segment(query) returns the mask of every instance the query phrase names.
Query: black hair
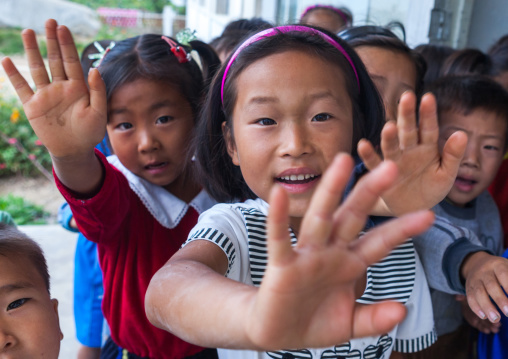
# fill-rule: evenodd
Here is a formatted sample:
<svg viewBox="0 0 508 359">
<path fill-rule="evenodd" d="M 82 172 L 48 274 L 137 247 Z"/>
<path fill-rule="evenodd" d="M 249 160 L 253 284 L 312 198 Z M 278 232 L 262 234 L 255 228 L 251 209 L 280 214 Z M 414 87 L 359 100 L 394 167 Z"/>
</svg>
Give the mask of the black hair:
<svg viewBox="0 0 508 359">
<path fill-rule="evenodd" d="M 0 256 L 15 258 L 23 257 L 28 259 L 29 261 L 40 275 L 43 280 L 48 293 L 50 292 L 50 279 L 47 264 L 41 247 L 34 241 L 25 234 L 17 229 L 15 226 L 11 226 L 0 222 Z"/>
<path fill-rule="evenodd" d="M 438 113 L 438 120 L 442 113 L 451 111 L 467 115 L 477 109 L 482 109 L 488 112 L 494 113 L 504 119 L 507 125 L 505 132 L 505 151 L 508 144 L 508 93 L 502 86 L 492 79 L 488 77 L 480 75 L 468 75 L 458 76 L 449 75 L 439 79 L 432 84 L 429 89 L 436 97 Z"/>
<path fill-rule="evenodd" d="M 226 64 L 222 66 L 212 82 L 202 110 L 196 138 L 197 148 L 196 156 L 201 179 L 208 193 L 218 201 L 224 202 L 257 197 L 246 184 L 238 167 L 233 164 L 227 150 L 227 145 L 223 135 L 222 123 L 231 128 L 232 114 L 236 99 L 236 79 L 242 71 L 255 62 L 268 56 L 289 51 L 303 51 L 307 54 L 311 54 L 342 69 L 353 106 L 353 155 L 356 155 L 356 145 L 361 138 L 365 138 L 372 142 L 374 146 L 378 146 L 380 141 L 380 132 L 384 123 L 384 108 L 380 97 L 363 64 L 356 53 L 343 41 L 339 39 L 333 34 L 323 31 L 343 47 L 344 51 L 350 56 L 358 75 L 359 88 L 352 67 L 344 56 L 332 45 L 315 33 L 299 31 L 292 31 L 284 33 L 280 32 L 276 35 L 263 38 L 244 48 L 230 68 L 227 77 L 224 88 L 224 105 L 221 100 L 221 86 Z"/>
<path fill-rule="evenodd" d="M 194 59 L 181 64 L 171 50 L 169 44 L 158 35 L 152 34 L 145 34 L 118 42 L 104 57 L 99 69 L 106 86 L 107 98 L 110 99 L 115 90 L 124 85 L 141 78 L 154 81 L 163 81 L 176 87 L 190 105 L 195 119 L 199 111 L 200 103 L 205 92 L 206 85 L 219 67 L 220 62 L 214 50 L 206 43 L 196 40 L 190 42 L 190 47 L 179 44 L 176 40 L 171 39 L 184 49 L 189 54 L 192 48 L 197 51 L 205 66 L 202 72 Z"/>
<path fill-rule="evenodd" d="M 495 77 L 503 72 L 508 71 L 508 34 L 502 37 L 495 43 L 492 46 L 488 51 L 492 61 L 492 73 Z"/>
<path fill-rule="evenodd" d="M 90 59 L 88 55 L 99 54 L 100 52 L 100 47 L 104 48 L 104 52 L 111 44 L 114 44 L 114 41 L 110 40 L 99 40 L 91 43 L 86 46 L 83 50 L 81 54 L 80 61 L 82 69 L 85 79 L 87 79 L 90 69 L 98 66 L 94 66 L 95 63 L 99 64 L 101 59 Z M 97 47 L 96 42 L 98 45 Z"/>
<path fill-rule="evenodd" d="M 490 75 L 492 70 L 492 62 L 489 55 L 477 49 L 468 48 L 456 51 L 446 58 L 441 70 L 441 76 L 450 75 L 466 75 L 470 74 L 485 75 Z"/>
<path fill-rule="evenodd" d="M 451 47 L 443 45 L 429 44 L 422 44 L 413 49 L 423 57 L 426 63 L 427 67 L 424 78 L 423 77 L 424 87 L 426 88 L 441 76 L 441 71 L 443 64 L 447 57 L 454 53 L 456 50 Z"/>
<path fill-rule="evenodd" d="M 345 30 L 340 33 L 339 36 L 345 39 L 349 45 L 355 48 L 363 46 L 376 47 L 407 55 L 410 60 L 414 63 L 416 71 L 416 75 L 415 92 L 418 98 L 423 94 L 423 79 L 427 69 L 426 63 L 423 57 L 418 53 L 409 47 L 405 42 L 400 39 L 389 29 L 385 27 L 373 26 L 362 26 L 360 27 L 353 27 Z"/>
<path fill-rule="evenodd" d="M 239 32 L 248 33 L 260 31 L 272 27 L 271 23 L 261 18 L 256 17 L 251 19 L 241 19 L 233 21 L 227 24 L 222 33 L 221 36 L 233 33 Z"/>
<path fill-rule="evenodd" d="M 224 29 L 221 35 L 212 40 L 209 44 L 213 47 L 218 54 L 222 53 L 229 55 L 241 42 L 252 34 L 272 27 L 272 24 L 260 18 L 254 18 L 250 19 L 240 19 L 229 23 Z"/>
</svg>

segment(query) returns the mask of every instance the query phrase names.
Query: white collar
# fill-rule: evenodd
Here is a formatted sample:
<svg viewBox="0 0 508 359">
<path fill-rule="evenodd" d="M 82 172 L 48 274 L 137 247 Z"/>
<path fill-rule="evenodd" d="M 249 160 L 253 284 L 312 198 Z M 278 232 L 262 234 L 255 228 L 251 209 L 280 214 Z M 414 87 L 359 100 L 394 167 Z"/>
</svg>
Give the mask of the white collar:
<svg viewBox="0 0 508 359">
<path fill-rule="evenodd" d="M 127 179 L 130 187 L 138 196 L 147 209 L 152 215 L 163 227 L 171 229 L 175 228 L 186 213 L 189 206 L 191 206 L 200 214 L 214 205 L 216 201 L 212 199 L 206 191 L 202 190 L 198 194 L 190 203 L 186 203 L 175 196 L 162 187 L 151 183 L 135 175 L 126 168 L 123 165 L 118 159 L 116 155 L 107 157 L 108 162 L 120 171 Z"/>
</svg>

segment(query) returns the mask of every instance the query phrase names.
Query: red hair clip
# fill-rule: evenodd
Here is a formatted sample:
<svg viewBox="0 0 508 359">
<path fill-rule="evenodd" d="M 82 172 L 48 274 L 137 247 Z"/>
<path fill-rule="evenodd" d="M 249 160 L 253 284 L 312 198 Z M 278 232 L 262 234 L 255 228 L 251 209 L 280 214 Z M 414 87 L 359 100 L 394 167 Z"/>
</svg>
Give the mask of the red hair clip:
<svg viewBox="0 0 508 359">
<path fill-rule="evenodd" d="M 190 61 L 190 54 L 187 54 L 184 48 L 180 46 L 173 40 L 165 36 L 161 36 L 162 39 L 168 43 L 172 52 L 180 63 L 185 63 Z"/>
</svg>

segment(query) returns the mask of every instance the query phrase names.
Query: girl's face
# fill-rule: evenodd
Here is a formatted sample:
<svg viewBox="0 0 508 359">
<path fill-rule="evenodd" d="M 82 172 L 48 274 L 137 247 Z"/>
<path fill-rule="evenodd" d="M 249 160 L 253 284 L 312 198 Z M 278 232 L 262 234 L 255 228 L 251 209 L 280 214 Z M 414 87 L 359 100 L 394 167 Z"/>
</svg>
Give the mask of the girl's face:
<svg viewBox="0 0 508 359">
<path fill-rule="evenodd" d="M 293 229 L 297 230 L 314 191 L 326 169 L 338 152 L 352 153 L 353 113 L 351 100 L 346 88 L 345 80 L 340 68 L 313 56 L 300 51 L 288 51 L 278 54 L 274 54 L 257 61 L 246 68 L 236 79 L 237 97 L 233 112 L 232 134 L 225 131 L 229 154 L 234 164 L 239 166 L 247 184 L 256 195 L 266 201 L 273 185 L 277 184 L 285 188 L 289 195 L 291 224 Z"/>
<path fill-rule="evenodd" d="M 185 173 L 187 154 L 190 140 L 192 136 L 194 123 L 190 105 L 177 89 L 164 82 L 152 81 L 145 79 L 138 79 L 120 87 L 112 94 L 108 109 L 108 134 L 114 152 L 125 167 L 134 174 L 152 183 L 163 187 L 179 198 L 188 201 L 194 197 L 195 191 L 185 181 Z"/>
<path fill-rule="evenodd" d="M 369 74 L 382 98 L 384 103 L 387 121 L 391 120 L 396 121 L 397 117 L 397 110 L 400 98 L 403 93 L 408 90 L 415 91 L 417 75 L 416 67 L 414 63 L 408 55 L 379 47 L 371 46 L 360 46 L 355 49 L 361 59 L 364 63 Z"/>
</svg>

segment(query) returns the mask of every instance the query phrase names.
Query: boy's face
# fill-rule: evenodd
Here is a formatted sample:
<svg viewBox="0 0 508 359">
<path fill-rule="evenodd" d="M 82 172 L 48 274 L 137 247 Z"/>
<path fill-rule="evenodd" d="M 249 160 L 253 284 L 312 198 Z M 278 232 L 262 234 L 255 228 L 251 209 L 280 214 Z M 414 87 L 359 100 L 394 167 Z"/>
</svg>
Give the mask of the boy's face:
<svg viewBox="0 0 508 359">
<path fill-rule="evenodd" d="M 494 113 L 481 109 L 476 109 L 467 115 L 457 112 L 450 111 L 442 113 L 439 118 L 440 126 L 440 135 L 439 144 L 441 153 L 445 142 L 454 131 L 461 130 L 468 134 L 468 142 L 465 154 L 460 166 L 456 180 L 446 199 L 458 206 L 464 206 L 475 198 L 488 187 L 494 178 L 503 159 L 505 142 L 506 120 Z"/>
<path fill-rule="evenodd" d="M 19 359 L 31 359 L 36 358 L 57 359 L 59 354 L 60 342 L 63 337 L 60 328 L 57 307 L 58 303 L 55 299 L 51 299 L 41 276 L 27 258 L 16 256 L 5 257 L 0 255 L 0 359 L 14 358 Z"/>
</svg>

